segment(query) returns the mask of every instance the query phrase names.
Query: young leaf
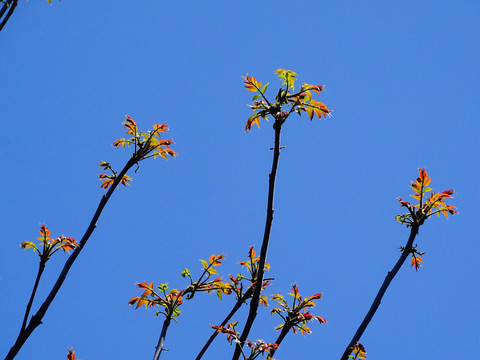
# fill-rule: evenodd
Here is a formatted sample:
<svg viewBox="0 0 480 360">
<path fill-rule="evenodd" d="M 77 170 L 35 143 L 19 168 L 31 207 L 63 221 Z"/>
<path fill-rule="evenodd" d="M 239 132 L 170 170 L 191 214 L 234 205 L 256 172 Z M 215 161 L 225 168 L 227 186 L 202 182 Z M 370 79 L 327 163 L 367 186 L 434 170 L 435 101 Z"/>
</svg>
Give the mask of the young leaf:
<svg viewBox="0 0 480 360">
<path fill-rule="evenodd" d="M 68 351 L 67 358 L 67 360 L 74 360 L 76 359 L 75 354 L 75 353 L 71 347 Z"/>
</svg>

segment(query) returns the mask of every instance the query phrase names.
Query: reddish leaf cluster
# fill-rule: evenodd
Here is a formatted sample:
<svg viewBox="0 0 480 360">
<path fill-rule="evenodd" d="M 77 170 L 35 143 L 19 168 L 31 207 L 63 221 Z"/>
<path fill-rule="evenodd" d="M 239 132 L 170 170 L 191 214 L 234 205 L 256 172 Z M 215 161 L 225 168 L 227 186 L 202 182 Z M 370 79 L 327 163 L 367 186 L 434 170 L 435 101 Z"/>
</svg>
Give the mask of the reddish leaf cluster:
<svg viewBox="0 0 480 360">
<path fill-rule="evenodd" d="M 413 254 L 412 253 L 411 263 L 411 267 L 413 267 L 413 265 L 418 272 L 418 268 L 422 266 L 423 261 L 421 257 L 417 255 Z"/>
<path fill-rule="evenodd" d="M 353 353 L 354 354 L 349 355 L 348 357 L 354 360 L 362 359 L 366 359 L 366 351 L 363 345 L 358 342 L 351 348 Z"/>
<path fill-rule="evenodd" d="M 102 161 L 101 161 L 99 165 L 105 170 L 109 170 L 113 173 L 111 174 L 113 175 L 101 174 L 98 175 L 100 180 L 104 180 L 102 182 L 101 188 L 107 189 L 111 186 L 112 186 L 115 181 L 117 177 L 117 172 L 113 170 L 108 162 Z M 120 183 L 121 184 L 125 186 L 129 185 L 128 183 L 132 181 L 132 178 L 125 174 L 121 178 Z"/>
<path fill-rule="evenodd" d="M 243 289 L 243 280 L 246 280 L 250 283 L 247 288 L 250 288 L 256 284 L 257 279 L 258 269 L 260 258 L 256 256 L 256 252 L 253 250 L 254 246 L 250 246 L 248 253 L 247 261 L 240 261 L 239 263 L 242 267 L 246 268 L 250 275 L 248 278 L 240 274 L 235 277 L 229 275 L 231 282 L 232 291 L 236 294 L 237 300 L 242 298 L 244 294 Z M 260 305 L 268 306 L 268 300 L 265 295 L 261 295 L 259 301 Z M 269 285 L 270 279 L 264 279 L 262 286 L 262 290 Z M 265 270 L 270 270 L 270 264 L 265 262 Z"/>
<path fill-rule="evenodd" d="M 411 261 L 411 267 L 415 267 L 415 270 L 418 271 L 418 269 L 422 266 L 423 262 L 422 256 L 426 253 L 418 251 L 416 246 L 413 246 L 410 250 L 409 252 L 411 255 L 412 256 Z M 400 248 L 402 252 L 405 251 L 405 247 L 401 246 Z"/>
<path fill-rule="evenodd" d="M 202 264 L 203 272 L 198 281 L 194 282 L 187 268 L 182 272 L 182 276 L 184 277 L 188 276 L 190 280 L 191 284 L 184 290 L 187 295 L 187 299 L 191 299 L 196 292 L 206 292 L 210 294 L 211 292 L 215 291 L 220 300 L 223 294 L 231 295 L 232 289 L 231 284 L 223 282 L 221 277 L 210 280 L 212 275 L 218 275 L 218 271 L 214 267 L 220 266 L 222 261 L 226 256 L 222 254 L 218 255 L 213 254 L 209 258 L 208 262 L 204 260 L 200 259 Z"/>
<path fill-rule="evenodd" d="M 248 255 L 248 259 L 245 261 L 240 261 L 239 264 L 247 269 L 251 275 L 252 279 L 256 279 L 258 271 L 258 267 L 260 259 L 261 258 L 256 256 L 256 252 L 253 250 L 254 246 L 249 247 Z M 266 270 L 270 270 L 270 265 L 269 263 L 265 263 L 265 268 Z"/>
<path fill-rule="evenodd" d="M 122 123 L 124 126 L 127 134 L 132 136 L 129 138 L 122 138 L 117 140 L 112 144 L 116 147 L 123 147 L 133 145 L 135 148 L 134 153 L 132 156 L 137 164 L 140 161 L 150 157 L 156 158 L 158 156 L 168 159 L 167 155 L 174 157 L 178 154 L 169 147 L 174 142 L 171 140 L 167 140 L 161 139 L 160 133 L 165 133 L 168 129 L 167 125 L 163 124 L 153 124 L 153 131 L 145 132 L 139 131 L 136 123 L 130 116 L 126 115 L 126 120 Z M 108 189 L 113 185 L 117 178 L 117 172 L 113 170 L 108 162 L 103 161 L 99 164 L 105 170 L 110 170 L 112 174 L 98 174 L 99 178 L 102 182 L 101 188 Z M 124 174 L 118 183 L 125 186 L 132 180 L 128 175 Z"/>
<path fill-rule="evenodd" d="M 78 243 L 74 238 L 68 237 L 62 235 L 54 239 L 50 236 L 51 234 L 50 230 L 43 224 L 41 224 L 40 229 L 40 234 L 41 236 L 36 239 L 40 241 L 41 249 L 38 248 L 36 244 L 30 241 L 25 241 L 20 244 L 21 248 L 26 249 L 33 248 L 44 262 L 48 261 L 51 256 L 56 252 L 61 249 L 65 252 L 69 252 L 80 245 Z"/>
<path fill-rule="evenodd" d="M 276 300 L 281 307 L 273 308 L 270 313 L 279 315 L 283 318 L 284 322 L 275 329 L 286 329 L 286 331 L 292 330 L 295 334 L 298 330 L 303 335 L 306 333 L 310 334 L 312 332 L 308 326 L 306 326 L 308 321 L 316 320 L 320 323 L 328 323 L 323 317 L 311 315 L 308 309 L 315 306 L 315 300 L 320 300 L 322 296 L 321 292 L 312 296 L 304 298 L 300 295 L 296 283 L 292 287 L 292 293 L 289 293 L 293 298 L 292 306 L 290 307 L 284 297 L 279 294 L 272 295 L 272 300 Z M 287 316 L 284 316 L 285 312 Z"/>
<path fill-rule="evenodd" d="M 74 360 L 76 359 L 75 354 L 75 353 L 71 347 L 68 351 L 67 358 L 66 356 L 67 360 Z"/>
<path fill-rule="evenodd" d="M 245 127 L 245 131 L 250 131 L 253 124 L 259 126 L 261 118 L 267 119 L 267 115 L 271 115 L 280 126 L 292 112 L 297 112 L 300 116 L 302 112 L 306 112 L 311 121 L 315 115 L 319 118 L 325 117 L 331 113 L 324 103 L 317 101 L 312 98 L 312 92 L 319 94 L 324 90 L 324 86 L 316 85 L 303 84 L 300 89 L 296 93 L 294 84 L 296 79 L 296 73 L 290 70 L 279 69 L 274 72 L 279 78 L 283 79 L 284 90 L 281 88 L 275 98 L 275 103 L 270 102 L 266 97 L 265 93 L 268 85 L 268 83 L 262 86 L 261 82 L 252 77 L 247 74 L 244 78 L 245 88 L 250 91 L 257 92 L 252 99 L 254 105 L 248 105 L 255 111 L 248 119 Z M 284 105 L 290 108 L 285 111 L 283 109 Z"/>
<path fill-rule="evenodd" d="M 147 282 L 137 283 L 137 288 L 144 290 L 143 294 L 137 297 L 133 297 L 128 303 L 130 305 L 136 305 L 136 309 L 145 304 L 145 308 L 160 306 L 165 310 L 159 312 L 170 318 L 176 318 L 180 313 L 179 307 L 183 302 L 184 295 L 187 300 L 192 299 L 197 292 L 204 292 L 211 293 L 213 290 L 221 300 L 223 293 L 228 294 L 232 292 L 230 283 L 223 283 L 221 278 L 211 279 L 211 275 L 219 274 L 215 268 L 221 264 L 221 260 L 225 257 L 223 254 L 219 255 L 212 254 L 208 261 L 200 259 L 203 268 L 203 272 L 197 281 L 193 281 L 189 269 L 182 270 L 181 276 L 190 278 L 190 285 L 181 290 L 172 289 L 167 292 L 168 288 L 168 283 L 158 285 L 158 291 L 155 290 L 153 283 L 148 284 Z"/>
<path fill-rule="evenodd" d="M 264 355 L 265 352 L 269 355 L 273 353 L 278 349 L 278 344 L 274 343 L 267 343 L 259 338 L 255 343 L 249 340 L 245 342 L 251 350 L 251 352 L 247 359 L 254 359 L 260 355 Z M 217 333 L 222 333 L 227 335 L 227 341 L 231 344 L 234 342 L 239 342 L 240 340 L 239 332 L 235 330 L 236 325 L 238 325 L 238 322 L 233 322 L 226 325 L 228 327 L 211 325 L 211 327 L 217 331 Z M 270 356 L 267 358 L 273 360 Z M 245 355 L 245 360 L 247 358 Z"/>
<path fill-rule="evenodd" d="M 158 285 L 158 292 L 154 290 L 153 282 L 149 284 L 145 282 L 137 283 L 137 288 L 145 290 L 140 297 L 133 297 L 128 303 L 130 305 L 136 305 L 136 309 L 143 305 L 147 308 L 152 307 L 160 306 L 164 308 L 164 311 L 158 311 L 169 318 L 176 318 L 181 312 L 178 308 L 183 302 L 182 298 L 183 292 L 175 289 L 171 289 L 167 292 L 168 288 L 168 284 L 162 284 Z"/>
<path fill-rule="evenodd" d="M 227 327 L 221 326 L 216 326 L 212 324 L 211 325 L 212 328 L 218 333 L 222 333 L 227 335 L 227 340 L 231 345 L 234 340 L 238 340 L 239 338 L 239 334 L 235 329 L 236 325 L 239 325 L 237 321 L 227 324 Z"/>
<path fill-rule="evenodd" d="M 123 147 L 133 145 L 135 146 L 135 151 L 133 156 L 139 161 L 153 156 L 155 159 L 158 155 L 166 159 L 167 159 L 167 155 L 174 157 L 178 154 L 168 147 L 174 142 L 171 140 L 167 140 L 161 139 L 160 133 L 166 133 L 168 129 L 168 126 L 164 124 L 153 124 L 153 130 L 147 132 L 143 132 L 139 130 L 135 121 L 130 116 L 126 115 L 126 120 L 122 123 L 127 130 L 127 134 L 132 135 L 130 138 L 122 138 L 117 140 L 112 144 L 116 147 Z"/>
<path fill-rule="evenodd" d="M 424 252 L 419 252 L 414 246 L 411 251 L 412 258 L 411 259 L 411 267 L 415 267 L 415 271 L 416 269 L 418 272 L 418 268 L 422 266 L 423 261 L 424 260 L 420 257 L 424 255 Z"/>
<path fill-rule="evenodd" d="M 409 212 L 405 214 L 396 216 L 397 221 L 409 227 L 415 226 L 416 227 L 423 225 L 426 219 L 435 214 L 439 217 L 442 213 L 448 220 L 448 214 L 454 215 L 458 213 L 453 205 L 446 204 L 445 200 L 453 198 L 454 189 L 446 190 L 441 193 L 432 192 L 432 188 L 429 187 L 431 180 L 425 169 L 420 168 L 418 177 L 415 182 L 411 181 L 411 187 L 415 193 L 411 195 L 419 204 L 413 205 L 399 197 L 397 199 L 403 207 L 407 208 Z M 411 255 L 411 266 L 417 270 L 422 266 L 423 262 L 422 256 L 425 252 L 419 252 L 416 247 L 412 247 L 409 251 Z M 401 251 L 405 251 L 405 247 L 401 247 Z"/>
<path fill-rule="evenodd" d="M 269 355 L 274 352 L 278 349 L 279 345 L 275 343 L 267 343 L 260 339 L 258 339 L 257 342 L 252 342 L 248 340 L 246 340 L 246 342 L 247 346 L 251 348 L 252 352 L 251 356 L 249 357 L 253 359 L 257 356 L 254 355 L 260 354 L 264 355 L 265 352 Z M 271 360 L 270 356 L 267 358 Z"/>
<path fill-rule="evenodd" d="M 138 283 L 137 287 L 143 290 L 143 295 L 130 299 L 129 304 L 138 308 L 144 304 L 146 308 L 159 306 L 163 307 L 163 311 L 156 312 L 174 319 L 180 314 L 179 306 L 183 303 L 183 298 L 190 299 L 198 292 L 216 292 L 220 299 L 222 294 L 235 294 L 240 303 L 245 302 L 252 294 L 257 278 L 259 260 L 253 246 L 249 248 L 247 260 L 239 262 L 249 273 L 249 278 L 240 274 L 236 277 L 229 275 L 231 282 L 223 282 L 221 278 L 211 278 L 218 274 L 216 267 L 220 266 L 225 256 L 223 254 L 210 256 L 208 261 L 200 259 L 203 271 L 198 280 L 194 281 L 188 268 L 182 271 L 181 276 L 190 280 L 190 285 L 181 290 L 172 289 L 168 293 L 168 284 L 160 284 L 157 291 L 152 283 Z M 317 294 L 304 298 L 299 294 L 297 285 L 292 286 L 293 305 L 290 307 L 280 294 L 272 297 L 279 302 L 280 307 L 273 309 L 271 313 L 277 313 L 286 321 L 276 328 L 287 332 L 291 330 L 294 332 L 299 331 L 303 334 L 312 332 L 306 325 L 309 321 L 316 320 L 322 323 L 326 323 L 325 319 L 319 316 L 312 315 L 309 310 L 315 305 L 315 301 L 320 299 L 323 294 Z M 265 353 L 269 354 L 268 359 L 272 357 L 278 347 L 277 343 L 267 343 L 261 340 L 253 342 L 247 340 L 246 344 L 252 350 L 248 359 L 253 359 Z M 230 343 L 240 341 L 239 333 L 234 329 L 238 322 L 232 322 L 226 326 L 211 326 L 219 333 L 227 334 L 227 339 Z M 268 304 L 266 296 L 262 295 L 259 302 L 267 307 Z M 244 292 L 244 285 L 243 280 L 249 281 L 248 290 Z M 262 289 L 269 285 L 269 279 L 264 279 Z M 269 264 L 264 265 L 269 269 Z"/>
<path fill-rule="evenodd" d="M 419 226 L 423 224 L 426 219 L 435 214 L 439 216 L 442 214 L 447 218 L 449 213 L 453 215 L 457 213 L 455 206 L 446 204 L 445 200 L 453 198 L 454 190 L 452 189 L 443 191 L 442 193 L 431 192 L 433 190 L 428 186 L 432 180 L 424 169 L 419 169 L 419 175 L 416 181 L 411 183 L 411 187 L 416 194 L 410 195 L 420 203 L 413 205 L 399 197 L 397 199 L 403 207 L 408 209 L 409 213 L 402 215 L 397 215 L 396 220 L 408 227 L 414 225 Z M 430 196 L 426 195 L 430 192 Z"/>
</svg>

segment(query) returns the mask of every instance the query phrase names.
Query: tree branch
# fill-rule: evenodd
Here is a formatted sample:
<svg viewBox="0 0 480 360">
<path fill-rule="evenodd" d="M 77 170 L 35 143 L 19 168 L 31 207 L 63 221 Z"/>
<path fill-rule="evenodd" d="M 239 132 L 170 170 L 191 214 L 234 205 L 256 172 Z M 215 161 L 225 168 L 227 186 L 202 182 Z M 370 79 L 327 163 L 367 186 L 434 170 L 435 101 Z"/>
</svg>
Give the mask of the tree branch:
<svg viewBox="0 0 480 360">
<path fill-rule="evenodd" d="M 8 2 L 8 1 L 5 3 L 0 11 L 0 19 L 4 14 L 7 9 L 8 9 L 8 13 L 7 14 L 0 24 L 0 31 L 1 31 L 13 13 L 17 5 L 18 1 L 19 0 L 15 0 Z"/>
<path fill-rule="evenodd" d="M 162 350 L 163 352 L 163 347 L 167 331 L 171 321 L 171 317 L 167 316 L 163 324 L 161 334 L 157 345 L 155 354 L 153 360 L 158 360 L 160 357 Z"/>
<path fill-rule="evenodd" d="M 254 293 L 251 302 L 248 317 L 244 328 L 240 338 L 240 344 L 235 345 L 235 351 L 232 360 L 238 360 L 241 354 L 242 348 L 248 336 L 257 314 L 261 292 L 264 274 L 264 269 L 267 253 L 273 219 L 273 215 L 274 211 L 273 206 L 275 182 L 280 152 L 280 135 L 282 122 L 275 118 L 274 128 L 275 132 L 275 137 L 274 152 L 271 172 L 269 175 L 269 187 L 267 205 L 267 210 L 265 228 L 258 269 L 257 281 L 256 281 Z"/>
<path fill-rule="evenodd" d="M 36 292 L 40 279 L 45 268 L 45 262 L 41 259 L 39 264 L 39 268 L 37 274 L 35 282 L 29 301 L 27 305 L 25 314 L 21 329 L 19 335 L 20 336 L 25 329 L 28 319 L 28 318 L 31 308 Z"/>
<path fill-rule="evenodd" d="M 136 157 L 132 156 L 122 170 L 116 177 L 114 182 L 107 192 L 102 198 L 90 223 L 78 246 L 68 258 L 56 282 L 45 300 L 35 315 L 31 319 L 27 327 L 19 335 L 15 343 L 4 360 L 13 360 L 23 345 L 34 330 L 42 323 L 42 319 L 55 297 L 63 283 L 71 267 L 90 237 L 97 225 L 96 224 L 106 204 L 125 174 L 138 160 Z"/>
<path fill-rule="evenodd" d="M 292 327 L 284 326 L 281 331 L 275 342 L 275 344 L 277 344 L 279 346 L 285 337 L 288 333 Z M 270 352 L 269 357 L 272 359 L 276 351 L 276 349 L 274 349 Z"/>
<path fill-rule="evenodd" d="M 343 354 L 340 360 L 347 360 L 350 353 L 351 355 L 352 349 L 351 348 L 358 342 L 369 324 L 380 304 L 383 297 L 389 285 L 403 264 L 410 253 L 415 238 L 418 233 L 419 225 L 415 222 L 411 227 L 411 232 L 408 240 L 406 246 L 397 262 L 390 272 L 386 275 L 385 279 L 374 300 L 369 310 Z"/>
</svg>

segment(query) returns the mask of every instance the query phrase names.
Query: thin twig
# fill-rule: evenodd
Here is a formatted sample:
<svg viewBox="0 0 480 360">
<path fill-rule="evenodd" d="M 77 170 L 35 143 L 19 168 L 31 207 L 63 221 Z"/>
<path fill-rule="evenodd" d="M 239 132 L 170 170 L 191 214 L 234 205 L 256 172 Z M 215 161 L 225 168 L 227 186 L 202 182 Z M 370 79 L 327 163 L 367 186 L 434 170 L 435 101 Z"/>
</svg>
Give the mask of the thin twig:
<svg viewBox="0 0 480 360">
<path fill-rule="evenodd" d="M 400 257 L 395 265 L 390 272 L 386 275 L 385 279 L 374 300 L 369 310 L 343 354 L 340 360 L 348 360 L 348 355 L 352 353 L 352 348 L 360 339 L 370 322 L 379 306 L 384 295 L 389 285 L 403 264 L 410 253 L 415 238 L 418 233 L 419 225 L 414 223 L 411 228 L 411 232 L 409 238 L 405 247 Z"/>
<path fill-rule="evenodd" d="M 125 174 L 138 160 L 136 157 L 132 156 L 117 177 L 116 177 L 114 182 L 105 195 L 103 195 L 94 215 L 89 225 L 78 246 L 68 258 L 57 280 L 43 303 L 35 315 L 31 319 L 27 327 L 19 335 L 15 343 L 4 360 L 13 360 L 23 345 L 34 330 L 42 323 L 42 319 L 55 297 L 63 283 L 69 271 L 75 260 L 82 250 L 91 235 L 97 226 L 96 224 L 106 204 Z"/>
<path fill-rule="evenodd" d="M 246 300 L 250 298 L 253 292 L 254 286 L 250 286 L 244 294 L 237 302 L 230 312 L 220 325 L 222 327 L 224 327 L 233 316 L 236 312 L 243 304 Z M 218 334 L 218 332 L 214 331 L 200 352 L 197 356 L 195 360 L 200 360 Z"/>
<path fill-rule="evenodd" d="M 1 9 L 0 10 L 0 20 L 6 11 L 10 6 L 8 2 L 5 2 L 1 1 L 4 3 Z"/>
<path fill-rule="evenodd" d="M 36 292 L 41 276 L 45 268 L 45 262 L 41 259 L 39 264 L 39 268 L 37 274 L 35 282 L 29 301 L 27 305 L 25 314 L 21 329 L 19 335 L 20 336 L 25 329 L 28 319 L 31 308 Z"/>
<path fill-rule="evenodd" d="M 1 31 L 13 13 L 17 5 L 18 1 L 19 0 L 13 0 L 12 2 L 8 3 L 8 1 L 5 3 L 0 11 L 0 20 L 8 7 L 8 12 L 7 14 L 0 24 L 0 31 Z"/>
<path fill-rule="evenodd" d="M 261 292 L 264 274 L 264 269 L 267 253 L 273 219 L 273 215 L 274 211 L 273 207 L 275 183 L 276 176 L 280 151 L 280 144 L 281 122 L 275 119 L 274 129 L 275 131 L 275 137 L 274 152 L 271 172 L 269 175 L 269 187 L 267 205 L 267 211 L 264 235 L 261 249 L 257 279 L 253 296 L 250 305 L 249 314 L 240 338 L 240 344 L 236 345 L 232 360 L 238 360 L 241 354 L 242 348 L 248 336 L 257 314 Z"/>
</svg>

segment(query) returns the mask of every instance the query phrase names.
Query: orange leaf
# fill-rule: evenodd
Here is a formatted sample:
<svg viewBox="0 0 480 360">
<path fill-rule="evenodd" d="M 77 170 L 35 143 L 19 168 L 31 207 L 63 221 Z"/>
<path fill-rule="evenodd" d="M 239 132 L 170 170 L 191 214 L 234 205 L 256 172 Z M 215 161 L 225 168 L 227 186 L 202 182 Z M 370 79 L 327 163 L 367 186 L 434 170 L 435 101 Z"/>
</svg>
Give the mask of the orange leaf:
<svg viewBox="0 0 480 360">
<path fill-rule="evenodd" d="M 248 119 L 245 127 L 245 131 L 251 131 L 251 126 L 254 124 L 256 124 L 258 128 L 259 126 L 260 120 L 260 116 L 257 114 L 252 114 Z"/>
<path fill-rule="evenodd" d="M 127 183 L 132 181 L 132 178 L 125 174 L 120 181 L 121 184 L 125 186 L 130 185 Z"/>
<path fill-rule="evenodd" d="M 68 351 L 67 358 L 67 360 L 73 360 L 77 359 L 75 357 L 75 353 L 71 347 Z"/>
<path fill-rule="evenodd" d="M 217 266 L 221 265 L 221 261 L 220 261 L 223 257 L 223 255 L 216 256 L 215 254 L 212 254 L 209 259 L 209 263 L 213 265 L 213 266 Z"/>
<path fill-rule="evenodd" d="M 143 283 L 137 283 L 137 288 L 150 289 L 154 288 L 153 287 L 153 282 L 152 282 L 149 284 L 145 282 L 141 282 Z"/>
<path fill-rule="evenodd" d="M 418 268 L 422 266 L 423 261 L 421 257 L 417 255 L 413 256 L 412 254 L 411 263 L 411 267 L 413 267 L 414 266 L 417 271 L 418 269 Z"/>
<path fill-rule="evenodd" d="M 127 133 L 130 134 L 135 135 L 137 131 L 137 127 L 136 123 L 130 116 L 126 115 L 126 118 L 123 124 L 127 130 Z"/>
<path fill-rule="evenodd" d="M 124 147 L 129 144 L 127 140 L 124 138 L 120 138 L 122 139 L 118 139 L 114 141 L 113 145 L 114 147 L 118 147 L 122 146 L 122 148 L 126 148 Z"/>
<path fill-rule="evenodd" d="M 168 128 L 168 126 L 164 124 L 154 124 L 153 127 L 154 130 L 158 132 L 167 132 Z"/>
<path fill-rule="evenodd" d="M 115 181 L 109 178 L 105 178 L 101 186 L 101 188 L 108 189 L 113 183 Z"/>
<path fill-rule="evenodd" d="M 318 118 L 321 119 L 322 116 L 326 117 L 326 115 L 330 114 L 330 112 L 324 103 L 320 102 L 318 102 L 312 99 L 309 104 L 313 106 L 313 110 Z"/>
<path fill-rule="evenodd" d="M 247 74 L 244 78 L 245 88 L 250 91 L 254 92 L 258 91 L 259 88 L 260 90 L 261 85 L 262 84 L 253 77 L 251 77 Z"/>
<path fill-rule="evenodd" d="M 137 310 L 140 306 L 145 305 L 146 305 L 147 309 L 148 308 L 148 304 L 146 300 L 142 299 L 139 299 L 137 303 L 136 308 Z"/>
<path fill-rule="evenodd" d="M 173 157 L 175 157 L 179 154 L 177 153 L 171 149 L 170 148 L 166 148 L 165 150 L 164 148 L 164 152 L 168 154 Z"/>
<path fill-rule="evenodd" d="M 43 224 L 41 224 L 40 235 L 41 233 L 42 237 L 49 237 L 49 236 L 51 233 L 49 229 Z"/>
<path fill-rule="evenodd" d="M 21 243 L 21 248 L 26 249 L 33 248 L 35 250 L 37 249 L 36 245 L 33 242 L 29 241 L 25 241 Z"/>
<path fill-rule="evenodd" d="M 423 186 L 427 186 L 430 184 L 431 180 L 431 179 L 428 175 L 424 168 L 420 169 L 419 170 L 419 177 L 417 180 L 417 182 L 421 183 Z"/>
</svg>

